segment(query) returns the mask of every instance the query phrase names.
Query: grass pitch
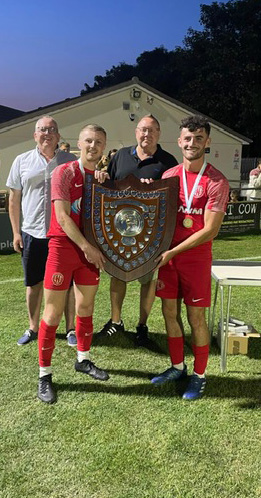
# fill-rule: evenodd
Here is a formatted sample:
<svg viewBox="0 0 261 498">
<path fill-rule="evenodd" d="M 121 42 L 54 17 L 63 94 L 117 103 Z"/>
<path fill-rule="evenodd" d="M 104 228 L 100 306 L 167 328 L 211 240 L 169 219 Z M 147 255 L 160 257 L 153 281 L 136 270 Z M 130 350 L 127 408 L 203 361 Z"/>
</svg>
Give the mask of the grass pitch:
<svg viewBox="0 0 261 498">
<path fill-rule="evenodd" d="M 21 263 L 18 255 L 0 256 L 0 281 L 1 383 L 0 402 L 1 410 L 0 461 L 1 475 L 0 498 L 212 498 L 216 496 L 224 498 L 261 498 L 260 462 L 261 346 L 257 347 L 247 356 L 229 356 L 227 373 L 220 374 L 220 356 L 215 340 L 212 346 L 207 373 L 207 385 L 205 397 L 195 402 L 185 402 L 181 397 L 185 386 L 183 382 L 157 387 L 150 384 L 150 377 L 169 366 L 169 361 L 160 301 L 156 299 L 149 321 L 152 342 L 150 349 L 134 347 L 133 336 L 138 316 L 139 296 L 139 285 L 135 282 L 129 284 L 123 311 L 123 317 L 127 331 L 99 345 L 94 336 L 92 357 L 97 364 L 110 372 L 110 380 L 105 383 L 99 383 L 74 371 L 75 351 L 66 344 L 63 321 L 59 327 L 53 359 L 54 379 L 58 394 L 58 402 L 48 407 L 36 399 L 38 370 L 36 342 L 18 348 L 16 341 L 27 326 L 27 321 Z M 214 243 L 213 259 L 253 258 L 261 260 L 260 235 L 237 236 L 218 238 Z M 261 332 L 260 293 L 258 288 L 237 287 L 232 292 L 231 314 L 251 323 Z M 110 317 L 109 278 L 103 273 L 96 303 L 94 322 L 96 332 Z M 189 334 L 186 338 L 186 360 L 191 373 L 193 362 Z M 184 316 L 186 332 L 189 332 Z"/>
</svg>

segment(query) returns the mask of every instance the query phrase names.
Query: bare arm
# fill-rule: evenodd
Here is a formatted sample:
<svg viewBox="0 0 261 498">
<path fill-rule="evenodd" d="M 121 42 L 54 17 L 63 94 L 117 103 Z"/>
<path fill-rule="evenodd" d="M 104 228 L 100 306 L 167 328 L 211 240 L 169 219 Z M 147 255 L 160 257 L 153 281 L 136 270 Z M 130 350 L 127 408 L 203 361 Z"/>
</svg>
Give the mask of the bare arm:
<svg viewBox="0 0 261 498">
<path fill-rule="evenodd" d="M 167 262 L 178 254 L 192 248 L 209 241 L 215 238 L 218 233 L 224 217 L 225 213 L 221 212 L 217 212 L 211 211 L 207 209 L 204 215 L 204 227 L 200 230 L 196 232 L 189 237 L 184 241 L 175 247 L 169 250 L 164 252 L 157 258 L 158 264 L 158 268 L 165 265 Z"/>
<path fill-rule="evenodd" d="M 10 188 L 9 205 L 9 215 L 13 233 L 13 247 L 16 252 L 21 253 L 23 246 L 22 238 L 20 228 L 20 222 L 21 200 L 22 194 L 21 190 L 11 189 Z"/>
<path fill-rule="evenodd" d="M 54 202 L 56 218 L 58 222 L 68 237 L 83 251 L 84 255 L 88 262 L 94 264 L 96 268 L 103 270 L 104 268 L 105 259 L 101 252 L 90 244 L 85 238 L 82 234 L 79 229 L 70 216 L 70 212 L 71 206 L 69 201 L 59 200 L 55 200 Z"/>
</svg>

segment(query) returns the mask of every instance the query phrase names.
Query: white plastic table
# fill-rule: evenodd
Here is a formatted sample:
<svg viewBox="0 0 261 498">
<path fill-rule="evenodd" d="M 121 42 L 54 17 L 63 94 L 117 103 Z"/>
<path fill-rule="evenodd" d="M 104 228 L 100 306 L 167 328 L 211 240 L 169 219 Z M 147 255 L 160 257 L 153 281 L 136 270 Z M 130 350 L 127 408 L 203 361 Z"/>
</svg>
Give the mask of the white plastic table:
<svg viewBox="0 0 261 498">
<path fill-rule="evenodd" d="M 261 261 L 257 262 L 249 261 L 227 261 L 217 260 L 212 262 L 212 277 L 216 282 L 214 300 L 212 311 L 210 309 L 209 322 L 211 337 L 213 333 L 218 289 L 220 289 L 221 303 L 220 319 L 221 341 L 221 371 L 225 373 L 227 361 L 227 349 L 228 327 L 231 299 L 232 286 L 261 286 Z M 225 303 L 224 298 L 224 287 L 228 287 L 228 292 L 226 306 L 226 323 L 224 319 L 224 307 Z"/>
</svg>

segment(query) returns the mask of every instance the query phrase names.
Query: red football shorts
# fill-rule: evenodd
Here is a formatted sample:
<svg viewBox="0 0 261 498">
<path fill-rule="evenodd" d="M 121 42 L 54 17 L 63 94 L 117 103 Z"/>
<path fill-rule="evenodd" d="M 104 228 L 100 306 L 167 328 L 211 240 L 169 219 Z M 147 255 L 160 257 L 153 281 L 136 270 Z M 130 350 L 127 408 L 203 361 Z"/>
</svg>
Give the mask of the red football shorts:
<svg viewBox="0 0 261 498">
<path fill-rule="evenodd" d="M 209 307 L 211 304 L 211 268 L 212 260 L 211 255 L 207 254 L 197 255 L 192 255 L 190 251 L 179 254 L 172 259 L 164 266 L 159 269 L 159 272 L 157 284 L 156 296 L 166 299 L 183 299 L 185 304 L 190 306 L 205 307 Z"/>
<path fill-rule="evenodd" d="M 75 284 L 82 285 L 99 285 L 99 271 L 94 265 L 89 263 L 84 256 L 83 252 L 67 237 L 62 236 L 60 237 L 51 237 L 49 243 L 49 249 L 45 272 L 44 282 L 44 286 L 46 289 L 57 290 L 65 290 L 69 288 L 71 280 L 74 280 Z"/>
</svg>

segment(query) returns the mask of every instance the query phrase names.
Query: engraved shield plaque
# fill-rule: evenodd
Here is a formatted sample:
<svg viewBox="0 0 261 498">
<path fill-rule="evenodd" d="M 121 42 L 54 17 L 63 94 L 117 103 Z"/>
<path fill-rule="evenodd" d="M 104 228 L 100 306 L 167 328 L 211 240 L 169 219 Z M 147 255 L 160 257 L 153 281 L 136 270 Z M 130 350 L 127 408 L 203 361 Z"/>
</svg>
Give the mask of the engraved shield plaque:
<svg viewBox="0 0 261 498">
<path fill-rule="evenodd" d="M 178 177 L 155 181 L 150 184 L 143 183 L 132 175 L 122 180 L 112 182 L 108 180 L 101 185 L 90 175 L 86 175 L 85 182 L 84 207 L 83 213 L 84 219 L 84 234 L 87 240 L 101 251 L 106 258 L 105 269 L 111 275 L 126 282 L 140 278 L 156 268 L 155 260 L 159 254 L 169 248 L 176 224 L 177 204 L 179 181 Z"/>
</svg>

